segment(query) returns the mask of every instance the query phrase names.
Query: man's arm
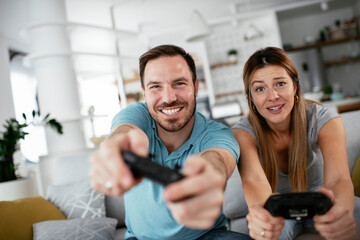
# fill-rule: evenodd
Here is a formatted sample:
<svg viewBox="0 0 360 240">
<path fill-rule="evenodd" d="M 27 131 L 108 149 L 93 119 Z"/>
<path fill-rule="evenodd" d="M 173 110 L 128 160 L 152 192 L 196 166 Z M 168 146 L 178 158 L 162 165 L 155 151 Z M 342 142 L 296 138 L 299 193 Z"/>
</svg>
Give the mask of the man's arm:
<svg viewBox="0 0 360 240">
<path fill-rule="evenodd" d="M 232 154 L 227 150 L 220 148 L 210 148 L 198 154 L 202 157 L 206 159 L 209 163 L 213 165 L 214 169 L 219 171 L 226 179 L 226 181 L 229 179 L 232 174 L 235 167 L 236 162 Z"/>
<path fill-rule="evenodd" d="M 227 179 L 230 177 L 235 166 L 235 160 L 232 154 L 227 150 L 219 148 L 211 148 L 196 155 L 190 156 L 187 160 L 183 169 L 183 174 L 187 177 L 180 181 L 169 185 L 164 192 L 164 198 L 173 216 L 177 222 L 183 224 L 188 227 L 197 228 L 208 228 L 212 226 L 220 215 L 224 198 L 224 191 Z"/>
<path fill-rule="evenodd" d="M 97 151 L 91 156 L 91 166 L 90 170 L 91 182 L 92 187 L 98 191 L 108 195 L 119 196 L 126 192 L 141 181 L 141 179 L 135 179 L 130 170 L 125 163 L 122 157 L 121 152 L 125 150 L 134 152 L 140 156 L 146 156 L 148 152 L 149 141 L 145 133 L 139 128 L 136 125 L 128 123 L 123 123 L 114 127 L 109 136 L 101 145 Z M 110 182 L 111 187 L 105 185 Z"/>
</svg>

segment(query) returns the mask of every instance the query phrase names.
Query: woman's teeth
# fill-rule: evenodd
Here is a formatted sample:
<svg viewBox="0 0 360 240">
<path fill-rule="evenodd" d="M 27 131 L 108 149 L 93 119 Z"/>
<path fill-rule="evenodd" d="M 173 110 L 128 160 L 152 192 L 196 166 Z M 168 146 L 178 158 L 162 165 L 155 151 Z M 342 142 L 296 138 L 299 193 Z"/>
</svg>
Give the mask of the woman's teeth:
<svg viewBox="0 0 360 240">
<path fill-rule="evenodd" d="M 169 110 L 163 109 L 162 112 L 167 115 L 171 115 L 175 114 L 180 111 L 181 108 L 174 108 L 176 109 L 171 109 Z"/>
<path fill-rule="evenodd" d="M 282 106 L 281 104 L 281 106 L 269 108 L 271 110 L 275 110 L 273 111 L 279 110 Z"/>
</svg>

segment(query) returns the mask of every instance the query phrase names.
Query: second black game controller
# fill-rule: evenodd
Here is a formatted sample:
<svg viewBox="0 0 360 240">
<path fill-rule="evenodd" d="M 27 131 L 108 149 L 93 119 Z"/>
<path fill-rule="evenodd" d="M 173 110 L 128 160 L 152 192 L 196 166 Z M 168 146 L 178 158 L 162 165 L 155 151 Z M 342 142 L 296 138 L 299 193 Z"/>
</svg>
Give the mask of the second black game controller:
<svg viewBox="0 0 360 240">
<path fill-rule="evenodd" d="M 122 155 L 126 164 L 131 170 L 135 178 L 144 177 L 166 186 L 171 183 L 178 181 L 184 178 L 184 176 L 176 170 L 168 168 L 157 163 L 152 161 L 151 156 L 146 157 L 142 157 L 138 156 L 131 152 L 127 151 L 122 151 Z"/>
<path fill-rule="evenodd" d="M 303 218 L 312 218 L 316 215 L 320 215 L 324 214 L 331 208 L 333 204 L 329 198 L 325 195 L 319 192 L 298 192 L 294 193 L 288 193 L 273 195 L 269 197 L 264 206 L 273 216 L 281 216 L 287 219 L 295 219 L 299 220 Z"/>
</svg>

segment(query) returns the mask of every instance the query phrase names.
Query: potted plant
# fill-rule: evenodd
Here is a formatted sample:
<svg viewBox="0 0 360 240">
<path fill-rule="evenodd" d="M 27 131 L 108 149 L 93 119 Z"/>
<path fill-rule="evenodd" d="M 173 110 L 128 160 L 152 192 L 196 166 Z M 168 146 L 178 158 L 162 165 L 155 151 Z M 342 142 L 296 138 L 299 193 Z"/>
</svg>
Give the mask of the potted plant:
<svg viewBox="0 0 360 240">
<path fill-rule="evenodd" d="M 236 61 L 237 59 L 237 50 L 235 49 L 230 49 L 228 52 L 228 57 L 229 61 Z"/>
<path fill-rule="evenodd" d="M 29 133 L 25 132 L 25 128 L 30 125 L 40 125 L 49 126 L 55 130 L 60 134 L 63 134 L 62 126 L 55 118 L 49 119 L 50 114 L 48 114 L 43 118 L 41 117 L 39 112 L 32 111 L 33 120 L 31 122 L 27 122 L 27 118 L 24 113 L 23 116 L 25 122 L 21 124 L 15 118 L 11 118 L 5 121 L 4 127 L 5 131 L 0 133 L 0 182 L 3 182 L 17 179 L 15 172 L 16 168 L 14 164 L 13 154 L 19 150 L 19 139 L 25 139 L 25 136 Z"/>
</svg>

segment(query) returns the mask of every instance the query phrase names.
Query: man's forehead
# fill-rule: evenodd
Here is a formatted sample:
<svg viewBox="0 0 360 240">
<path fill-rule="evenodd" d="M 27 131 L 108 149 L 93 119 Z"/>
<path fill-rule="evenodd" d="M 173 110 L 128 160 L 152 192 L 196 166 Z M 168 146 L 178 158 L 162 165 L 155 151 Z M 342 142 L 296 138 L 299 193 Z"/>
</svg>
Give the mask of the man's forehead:
<svg viewBox="0 0 360 240">
<path fill-rule="evenodd" d="M 185 60 L 182 56 L 178 55 L 174 56 L 165 56 L 158 58 L 150 60 L 147 64 L 144 70 L 144 74 L 145 86 L 147 81 L 152 81 L 175 80 L 181 78 L 187 78 L 192 76 L 190 69 Z"/>
</svg>

